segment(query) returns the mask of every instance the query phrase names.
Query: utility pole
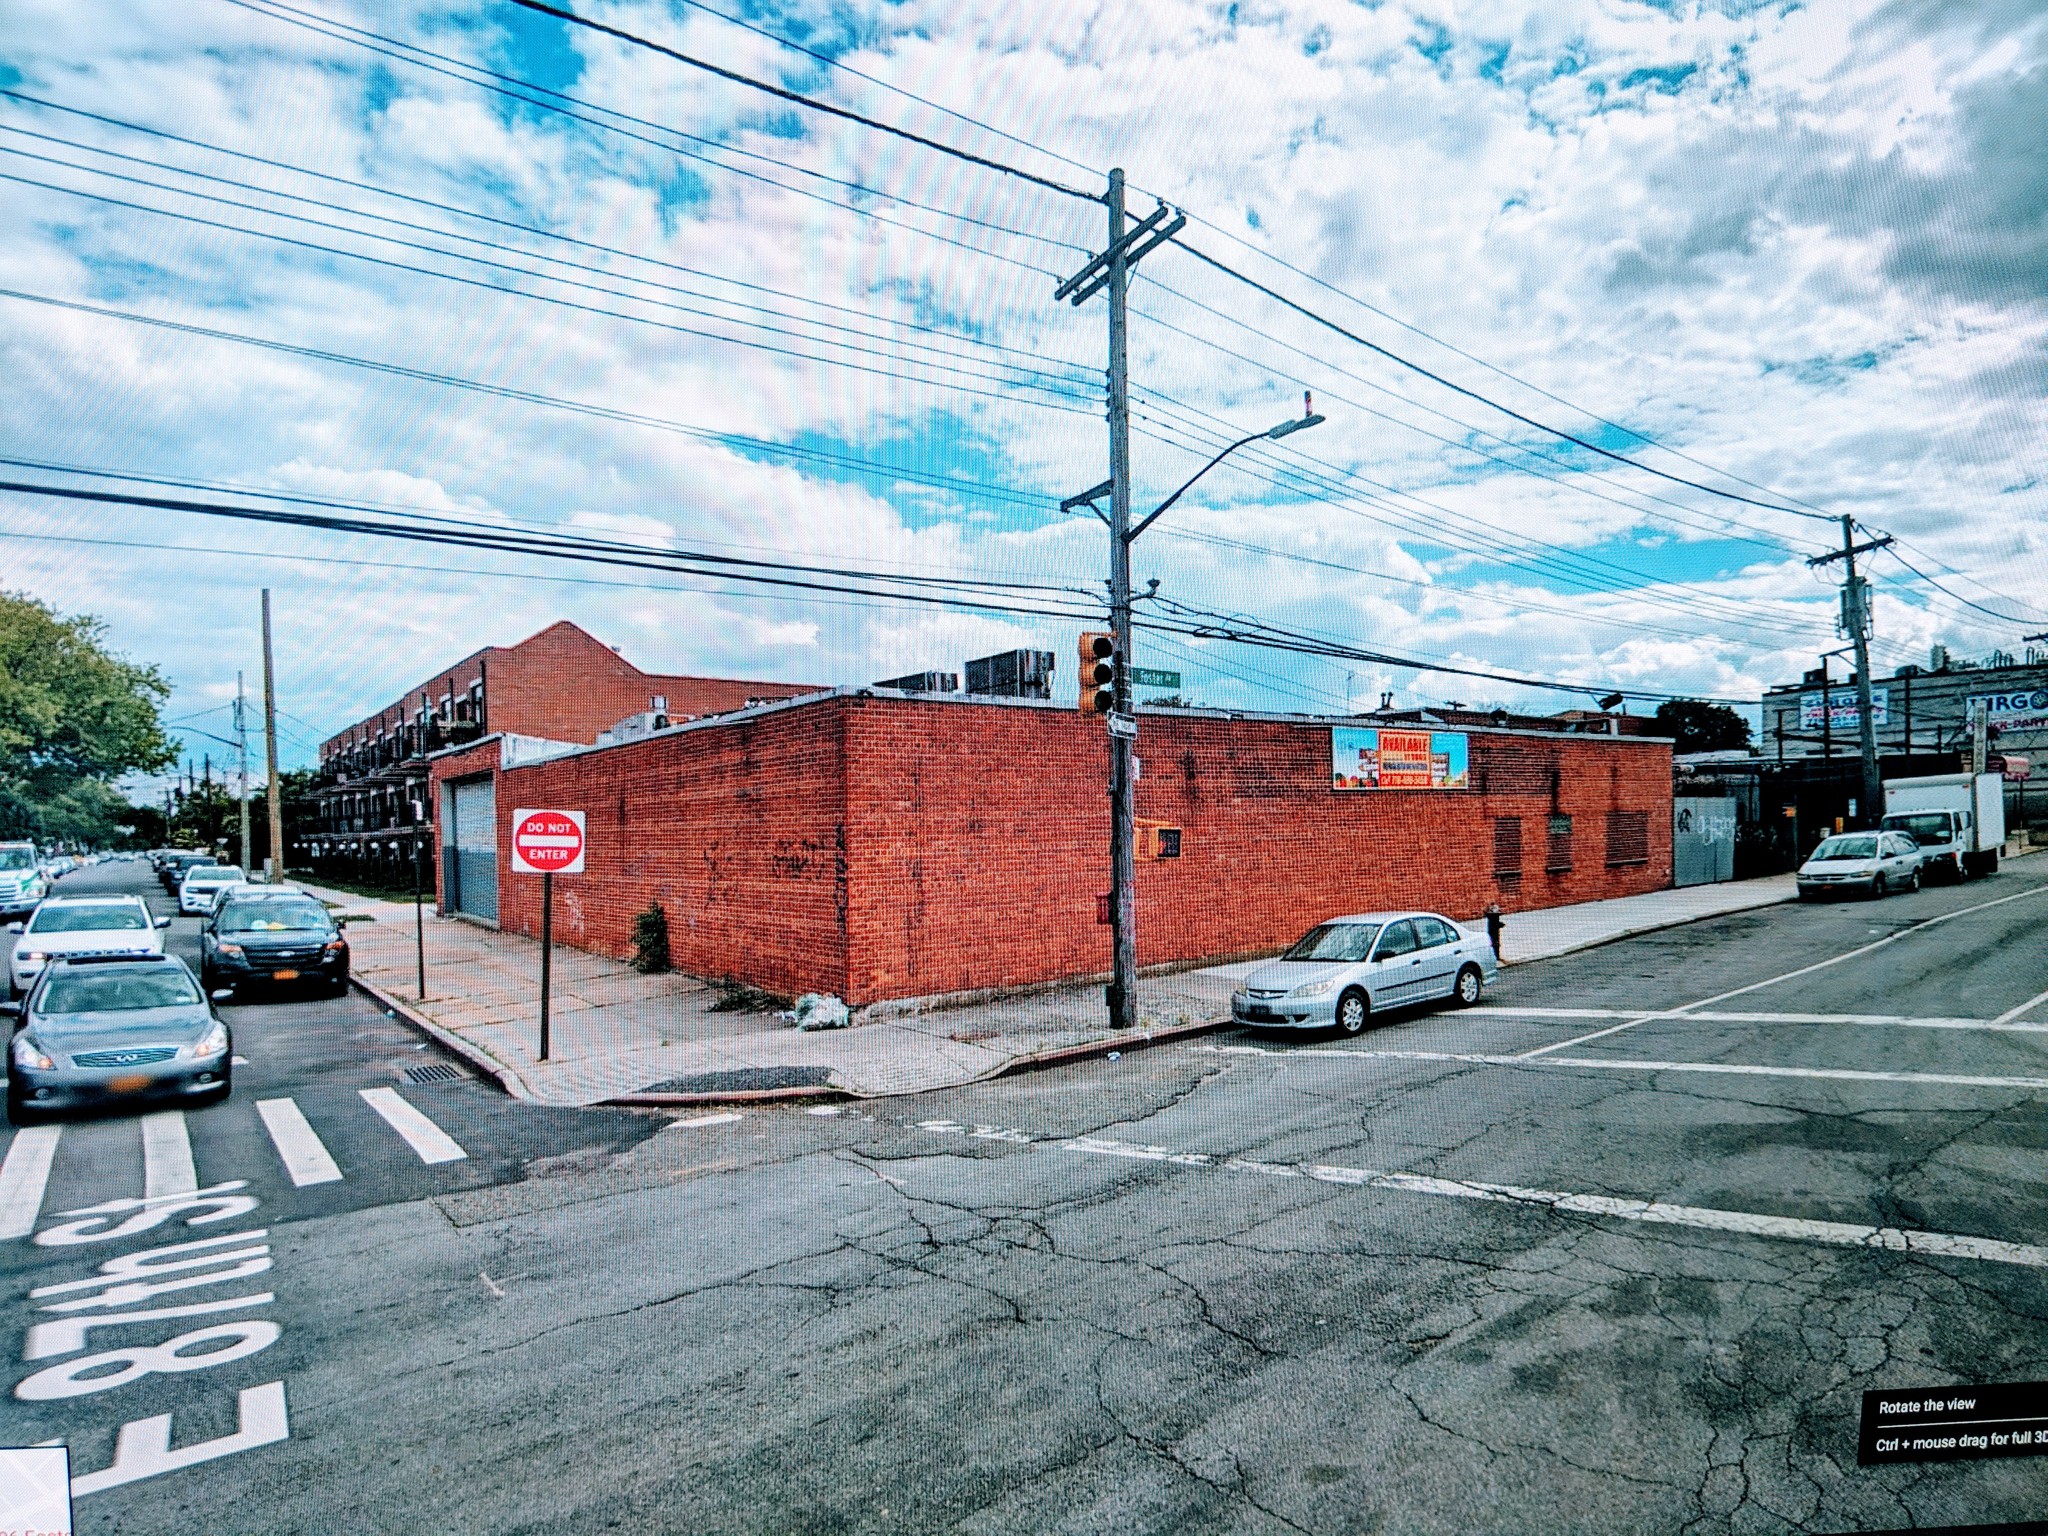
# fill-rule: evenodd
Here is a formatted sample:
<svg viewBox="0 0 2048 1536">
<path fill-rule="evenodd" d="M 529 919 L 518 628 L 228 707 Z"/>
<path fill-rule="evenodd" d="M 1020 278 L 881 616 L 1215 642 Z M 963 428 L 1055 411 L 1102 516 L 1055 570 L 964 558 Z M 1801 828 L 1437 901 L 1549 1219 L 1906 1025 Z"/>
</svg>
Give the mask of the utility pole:
<svg viewBox="0 0 2048 1536">
<path fill-rule="evenodd" d="M 252 874 L 254 868 L 248 778 L 248 749 L 243 672 L 238 670 L 234 719 L 238 745 L 238 768 L 239 846 L 240 862 L 246 876 Z"/>
<path fill-rule="evenodd" d="M 1856 573 L 1855 556 L 1889 546 L 1894 541 L 1888 534 L 1860 543 L 1855 542 L 1853 517 L 1844 513 L 1840 519 L 1843 541 L 1842 550 L 1810 558 L 1808 564 L 1814 568 L 1841 559 L 1847 567 L 1841 605 L 1841 627 L 1852 643 L 1856 660 L 1862 788 L 1859 810 L 1865 823 L 1874 825 L 1882 812 L 1882 791 L 1877 752 L 1869 655 L 1871 624 L 1869 583 Z"/>
<path fill-rule="evenodd" d="M 262 642 L 264 685 L 265 731 L 270 880 L 281 884 L 285 877 L 285 851 L 278 763 L 276 720 L 276 696 L 273 657 L 270 589 L 262 589 Z"/>
</svg>

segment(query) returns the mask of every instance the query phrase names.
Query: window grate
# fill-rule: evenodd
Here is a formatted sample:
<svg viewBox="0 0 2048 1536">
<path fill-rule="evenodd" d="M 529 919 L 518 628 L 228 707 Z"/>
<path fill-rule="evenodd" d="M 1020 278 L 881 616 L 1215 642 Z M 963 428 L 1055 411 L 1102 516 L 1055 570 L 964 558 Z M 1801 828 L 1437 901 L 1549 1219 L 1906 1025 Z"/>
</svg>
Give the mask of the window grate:
<svg viewBox="0 0 2048 1536">
<path fill-rule="evenodd" d="M 1607 866 L 1612 867 L 1647 863 L 1649 854 L 1648 813 L 1640 811 L 1617 811 L 1609 813 L 1607 823 Z"/>
<path fill-rule="evenodd" d="M 1555 814 L 1548 817 L 1546 872 L 1552 874 L 1567 873 L 1573 868 L 1572 819 L 1569 815 Z"/>
<path fill-rule="evenodd" d="M 1522 872 L 1522 826 L 1520 817 L 1499 817 L 1494 820 L 1494 875 L 1500 879 L 1518 879 Z"/>
</svg>

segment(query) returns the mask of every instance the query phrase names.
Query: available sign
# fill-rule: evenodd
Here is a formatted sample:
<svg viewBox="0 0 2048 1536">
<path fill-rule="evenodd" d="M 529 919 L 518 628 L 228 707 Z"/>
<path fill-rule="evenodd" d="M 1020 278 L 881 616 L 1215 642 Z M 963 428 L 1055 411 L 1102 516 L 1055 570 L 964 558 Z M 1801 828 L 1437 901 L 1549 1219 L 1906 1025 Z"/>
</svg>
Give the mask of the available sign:
<svg viewBox="0 0 2048 1536">
<path fill-rule="evenodd" d="M 1860 713 L 1856 687 L 1846 681 L 1840 689 L 1830 688 L 1826 697 L 1826 721 L 1829 730 L 1854 732 L 1860 728 Z M 1823 727 L 1823 695 L 1818 692 L 1802 695 L 1800 706 L 1800 728 L 1818 730 Z M 1888 725 L 1888 688 L 1872 687 L 1872 707 L 1873 725 L 1880 727 Z"/>
<path fill-rule="evenodd" d="M 1396 789 L 1466 789 L 1469 785 L 1469 741 L 1465 733 L 1376 728 L 1332 727 L 1332 788 L 1336 790 Z"/>
<path fill-rule="evenodd" d="M 510 866 L 514 872 L 545 874 L 578 874 L 585 869 L 585 812 L 548 809 L 518 809 L 513 812 Z"/>
</svg>

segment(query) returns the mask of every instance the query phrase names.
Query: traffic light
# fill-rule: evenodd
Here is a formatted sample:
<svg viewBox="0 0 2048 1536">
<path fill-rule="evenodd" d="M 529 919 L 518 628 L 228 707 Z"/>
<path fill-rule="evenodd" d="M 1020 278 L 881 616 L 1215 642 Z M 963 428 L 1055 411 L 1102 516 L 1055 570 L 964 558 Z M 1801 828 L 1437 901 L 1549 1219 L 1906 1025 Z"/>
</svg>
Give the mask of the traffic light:
<svg viewBox="0 0 2048 1536">
<path fill-rule="evenodd" d="M 1083 632 L 1079 639 L 1079 710 L 1085 714 L 1106 714 L 1113 710 L 1115 703 L 1115 685 L 1119 660 L 1114 637 L 1110 632 Z"/>
</svg>

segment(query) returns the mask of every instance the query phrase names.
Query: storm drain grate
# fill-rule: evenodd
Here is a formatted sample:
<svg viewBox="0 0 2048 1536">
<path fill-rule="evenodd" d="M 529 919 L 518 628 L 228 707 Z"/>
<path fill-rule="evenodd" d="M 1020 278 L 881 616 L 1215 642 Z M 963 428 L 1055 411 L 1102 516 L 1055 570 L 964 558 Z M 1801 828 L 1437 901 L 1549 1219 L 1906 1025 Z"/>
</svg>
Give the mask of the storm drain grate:
<svg viewBox="0 0 2048 1536">
<path fill-rule="evenodd" d="M 416 1084 L 442 1083 L 466 1080 L 467 1074 L 447 1063 L 432 1063 L 405 1068 L 403 1075 L 407 1081 Z"/>
</svg>

